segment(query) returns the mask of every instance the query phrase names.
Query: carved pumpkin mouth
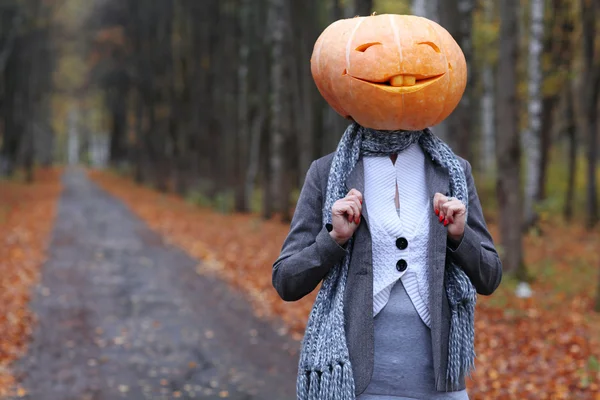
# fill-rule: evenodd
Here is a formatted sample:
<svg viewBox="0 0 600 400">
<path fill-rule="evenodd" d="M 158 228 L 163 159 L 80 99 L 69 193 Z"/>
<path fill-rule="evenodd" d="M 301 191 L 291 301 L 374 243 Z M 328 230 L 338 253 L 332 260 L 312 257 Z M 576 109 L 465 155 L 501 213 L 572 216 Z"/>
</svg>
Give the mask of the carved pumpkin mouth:
<svg viewBox="0 0 600 400">
<path fill-rule="evenodd" d="M 405 74 L 403 75 L 397 75 L 384 82 L 374 82 L 348 75 L 346 69 L 343 74 L 353 79 L 379 88 L 389 92 L 401 94 L 412 93 L 420 90 L 432 84 L 442 78 L 445 74 L 445 73 L 429 77 L 418 76 Z"/>
</svg>

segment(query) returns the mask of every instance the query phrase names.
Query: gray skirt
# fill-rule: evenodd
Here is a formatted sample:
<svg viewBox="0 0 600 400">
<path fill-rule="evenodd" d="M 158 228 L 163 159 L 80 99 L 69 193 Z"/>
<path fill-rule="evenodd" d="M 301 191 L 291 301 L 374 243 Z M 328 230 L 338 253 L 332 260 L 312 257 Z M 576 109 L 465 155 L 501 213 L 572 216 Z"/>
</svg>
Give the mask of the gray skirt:
<svg viewBox="0 0 600 400">
<path fill-rule="evenodd" d="M 430 328 L 424 324 L 413 305 L 400 279 L 394 284 L 387 304 L 377 315 L 374 319 L 374 368 L 372 378 L 366 390 L 356 400 L 412 400 L 416 399 L 437 400 L 468 400 L 468 396 L 465 390 L 453 392 L 436 392 L 435 385 Z"/>
</svg>

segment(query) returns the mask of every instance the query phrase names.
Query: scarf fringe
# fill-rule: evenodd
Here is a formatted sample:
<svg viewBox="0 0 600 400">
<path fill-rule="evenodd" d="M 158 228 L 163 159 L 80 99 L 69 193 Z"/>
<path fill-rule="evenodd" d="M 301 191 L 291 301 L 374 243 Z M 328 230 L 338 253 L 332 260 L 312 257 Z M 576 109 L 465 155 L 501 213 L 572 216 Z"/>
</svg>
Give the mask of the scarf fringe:
<svg viewBox="0 0 600 400">
<path fill-rule="evenodd" d="M 447 375 L 446 386 L 447 390 L 459 390 L 462 377 L 470 376 L 474 367 L 475 353 L 473 344 L 474 342 L 474 319 L 476 299 L 476 292 L 468 277 L 461 268 L 451 263 L 446 271 L 449 281 L 453 285 L 447 288 L 447 294 L 451 311 L 451 319 L 449 335 Z"/>
<path fill-rule="evenodd" d="M 350 361 L 341 361 L 325 367 L 320 370 L 300 370 L 297 379 L 297 396 L 298 400 L 346 400 L 355 398 L 355 388 Z"/>
</svg>

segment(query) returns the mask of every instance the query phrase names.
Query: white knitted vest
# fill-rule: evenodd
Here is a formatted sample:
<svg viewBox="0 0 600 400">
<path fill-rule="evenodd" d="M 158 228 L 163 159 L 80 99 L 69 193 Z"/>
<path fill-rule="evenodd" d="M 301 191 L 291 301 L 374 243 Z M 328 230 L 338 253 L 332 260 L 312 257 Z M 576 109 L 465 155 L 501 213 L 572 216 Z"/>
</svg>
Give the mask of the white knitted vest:
<svg viewBox="0 0 600 400">
<path fill-rule="evenodd" d="M 418 313 L 425 324 L 430 327 L 429 290 L 426 267 L 428 268 L 429 215 L 431 207 L 425 181 L 425 156 L 419 144 L 414 144 L 399 154 L 395 164 L 387 157 L 364 157 L 365 185 L 364 199 L 369 211 L 369 227 L 372 239 L 373 277 L 373 309 L 374 317 L 387 304 L 392 287 L 397 280 L 401 280 Z M 409 245 L 403 250 L 396 246 L 397 238 L 405 238 Z M 400 218 L 395 208 L 396 183 L 398 187 L 400 210 Z M 407 268 L 403 271 L 398 271 L 397 264 L 400 259 L 406 260 Z"/>
</svg>

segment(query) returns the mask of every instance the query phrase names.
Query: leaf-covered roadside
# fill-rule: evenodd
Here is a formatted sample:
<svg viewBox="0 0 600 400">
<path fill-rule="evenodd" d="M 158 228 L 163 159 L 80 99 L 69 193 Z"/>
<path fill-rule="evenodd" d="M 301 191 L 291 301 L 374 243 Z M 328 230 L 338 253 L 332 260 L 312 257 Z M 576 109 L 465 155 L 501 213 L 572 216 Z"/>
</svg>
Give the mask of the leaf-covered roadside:
<svg viewBox="0 0 600 400">
<path fill-rule="evenodd" d="M 0 181 L 0 397 L 8 395 L 14 387 L 14 378 L 10 371 L 10 364 L 23 355 L 35 321 L 35 316 L 29 308 L 29 303 L 32 286 L 38 282 L 41 267 L 45 259 L 50 232 L 53 225 L 57 200 L 61 190 L 60 171 L 56 169 L 36 170 L 35 183 L 31 184 L 15 181 Z"/>
<path fill-rule="evenodd" d="M 555 222 L 542 224 L 543 235 L 525 237 L 526 261 L 536 279 L 533 287 L 534 299 L 522 300 L 513 297 L 514 283 L 507 278 L 492 297 L 479 296 L 476 323 L 477 369 L 468 384 L 470 397 L 474 399 L 585 399 L 600 400 L 600 317 L 591 311 L 600 258 L 597 251 L 600 240 L 600 231 L 590 233 L 577 226 L 560 225 Z M 316 292 L 296 303 L 283 303 L 271 286 L 271 266 L 278 254 L 289 227 L 276 221 L 263 221 L 256 215 L 226 215 L 191 205 L 176 196 L 160 194 L 110 174 L 93 172 L 92 177 L 106 189 L 121 199 L 138 215 L 170 242 L 203 261 L 198 268 L 198 273 L 216 273 L 247 294 L 258 315 L 264 317 L 278 316 L 283 319 L 294 338 L 301 339 L 305 323 Z"/>
</svg>

